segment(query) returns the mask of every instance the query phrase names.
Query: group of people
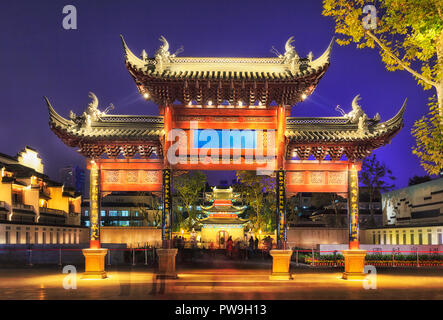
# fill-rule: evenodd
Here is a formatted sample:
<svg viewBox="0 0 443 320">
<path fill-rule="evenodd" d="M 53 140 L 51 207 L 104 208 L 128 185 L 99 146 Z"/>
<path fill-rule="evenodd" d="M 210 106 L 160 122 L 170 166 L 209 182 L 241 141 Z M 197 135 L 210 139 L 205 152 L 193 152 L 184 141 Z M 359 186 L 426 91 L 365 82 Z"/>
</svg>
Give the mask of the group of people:
<svg viewBox="0 0 443 320">
<path fill-rule="evenodd" d="M 184 237 L 180 236 L 179 237 L 175 236 L 174 235 L 173 242 L 173 248 L 184 249 L 185 245 L 185 241 Z"/>
<path fill-rule="evenodd" d="M 226 242 L 225 239 L 220 239 L 220 244 L 222 244 L 226 251 L 226 256 L 232 259 L 234 257 L 238 257 L 241 259 L 248 259 L 259 253 L 259 246 L 260 240 L 256 237 L 250 236 L 248 242 L 243 241 L 239 240 L 234 241 L 230 235 Z M 183 250 L 185 247 L 185 238 L 181 236 L 175 236 L 173 239 L 173 247 L 179 249 L 179 253 L 180 259 L 183 259 Z M 261 249 L 265 252 L 269 253 L 270 250 L 272 250 L 273 242 L 271 236 L 267 236 L 262 240 L 263 246 Z M 193 237 L 189 241 L 191 245 L 190 248 L 193 249 L 197 247 L 196 239 Z M 209 245 L 210 252 L 212 256 L 215 256 L 215 245 L 211 242 Z"/>
</svg>

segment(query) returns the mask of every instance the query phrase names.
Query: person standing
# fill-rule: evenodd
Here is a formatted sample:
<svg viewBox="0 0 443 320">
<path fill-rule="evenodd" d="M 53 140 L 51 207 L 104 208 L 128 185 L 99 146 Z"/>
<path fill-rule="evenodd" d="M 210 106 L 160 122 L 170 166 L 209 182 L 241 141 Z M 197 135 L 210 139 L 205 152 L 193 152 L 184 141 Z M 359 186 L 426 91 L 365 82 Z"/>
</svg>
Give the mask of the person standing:
<svg viewBox="0 0 443 320">
<path fill-rule="evenodd" d="M 227 253 L 228 257 L 232 258 L 233 243 L 232 238 L 231 236 L 230 236 L 227 242 Z"/>
<path fill-rule="evenodd" d="M 247 260 L 248 258 L 253 256 L 254 248 L 254 240 L 252 235 L 249 240 L 249 246 L 247 252 Z"/>
</svg>

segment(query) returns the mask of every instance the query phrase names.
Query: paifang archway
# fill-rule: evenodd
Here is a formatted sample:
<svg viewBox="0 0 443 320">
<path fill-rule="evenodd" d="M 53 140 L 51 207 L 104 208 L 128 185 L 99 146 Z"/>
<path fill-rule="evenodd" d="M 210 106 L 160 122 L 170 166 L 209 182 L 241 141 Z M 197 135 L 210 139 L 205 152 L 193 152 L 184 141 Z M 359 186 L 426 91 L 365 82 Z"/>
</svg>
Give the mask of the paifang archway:
<svg viewBox="0 0 443 320">
<path fill-rule="evenodd" d="M 389 142 L 402 127 L 405 103 L 395 116 L 386 122 L 381 122 L 378 114 L 370 119 L 358 104 L 358 96 L 352 103 L 352 111 L 339 117 L 290 117 L 291 108 L 311 94 L 329 66 L 332 43 L 320 57 L 300 58 L 291 44 L 291 39 L 286 43 L 284 56 L 269 58 L 211 58 L 179 57 L 170 53 L 167 41 L 162 37 L 163 44 L 151 58 L 143 51 L 140 58 L 132 53 L 122 38 L 126 66 L 141 95 L 159 105 L 160 116 L 110 115 L 99 110 L 97 97 L 91 93 L 92 101 L 80 117 L 71 112 L 69 119 L 59 116 L 47 98 L 51 129 L 68 146 L 77 148 L 86 157 L 91 178 L 90 208 L 91 230 L 91 248 L 100 248 L 100 193 L 110 191 L 153 191 L 162 193 L 163 203 L 162 235 L 165 246 L 170 245 L 172 234 L 171 184 L 174 171 L 183 170 L 256 170 L 275 175 L 277 183 L 277 242 L 280 249 L 286 244 L 286 195 L 299 192 L 336 192 L 349 194 L 349 234 L 350 248 L 358 248 L 358 172 L 362 160 L 375 149 Z M 116 159 L 122 155 L 125 159 Z"/>
</svg>

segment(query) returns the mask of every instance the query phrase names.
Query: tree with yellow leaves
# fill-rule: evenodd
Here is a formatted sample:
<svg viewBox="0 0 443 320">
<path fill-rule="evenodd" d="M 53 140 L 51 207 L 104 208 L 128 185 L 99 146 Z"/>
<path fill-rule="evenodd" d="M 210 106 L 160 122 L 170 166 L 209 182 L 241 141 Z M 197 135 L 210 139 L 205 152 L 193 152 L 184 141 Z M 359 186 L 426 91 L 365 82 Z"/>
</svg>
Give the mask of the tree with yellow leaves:
<svg viewBox="0 0 443 320">
<path fill-rule="evenodd" d="M 382 60 L 389 71 L 404 70 L 411 74 L 425 90 L 434 89 L 436 97 L 429 105 L 430 109 L 430 114 L 415 122 L 412 133 L 416 139 L 417 145 L 413 147 L 413 153 L 419 157 L 422 165 L 429 174 L 438 174 L 443 167 L 442 137 L 443 121 L 443 0 L 380 0 L 370 3 L 363 0 L 323 0 L 323 15 L 332 17 L 335 22 L 335 31 L 339 36 L 336 42 L 340 45 L 356 44 L 358 48 L 378 48 Z"/>
</svg>

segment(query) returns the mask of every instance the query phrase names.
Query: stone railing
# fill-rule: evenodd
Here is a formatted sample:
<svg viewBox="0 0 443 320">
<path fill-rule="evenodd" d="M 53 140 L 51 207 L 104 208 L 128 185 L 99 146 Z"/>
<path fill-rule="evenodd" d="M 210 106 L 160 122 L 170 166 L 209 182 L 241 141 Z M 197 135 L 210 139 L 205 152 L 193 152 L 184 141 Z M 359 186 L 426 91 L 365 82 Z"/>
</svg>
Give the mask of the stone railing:
<svg viewBox="0 0 443 320">
<path fill-rule="evenodd" d="M 14 203 L 13 205 L 13 209 L 19 209 L 31 211 L 34 211 L 34 207 L 31 205 L 24 204 L 20 203 Z"/>
<path fill-rule="evenodd" d="M 10 206 L 4 201 L 0 201 L 0 207 L 3 208 L 7 209 L 8 211 L 10 208 Z"/>
<path fill-rule="evenodd" d="M 56 209 L 49 208 L 43 207 L 38 208 L 40 209 L 40 213 L 54 214 L 61 215 L 65 215 L 65 211 Z"/>
</svg>

